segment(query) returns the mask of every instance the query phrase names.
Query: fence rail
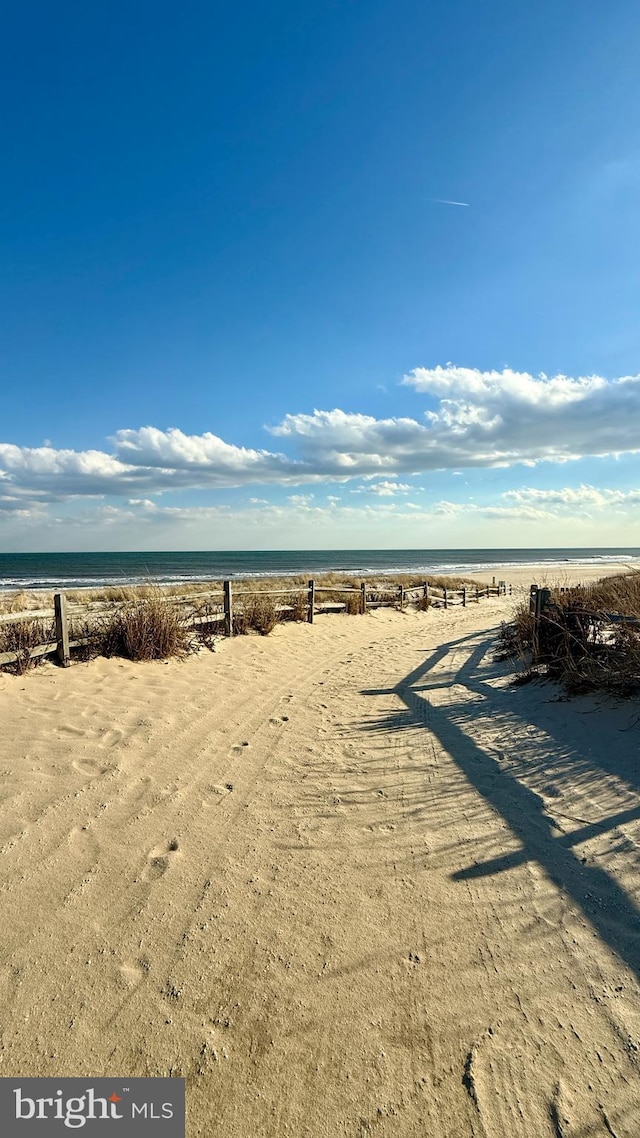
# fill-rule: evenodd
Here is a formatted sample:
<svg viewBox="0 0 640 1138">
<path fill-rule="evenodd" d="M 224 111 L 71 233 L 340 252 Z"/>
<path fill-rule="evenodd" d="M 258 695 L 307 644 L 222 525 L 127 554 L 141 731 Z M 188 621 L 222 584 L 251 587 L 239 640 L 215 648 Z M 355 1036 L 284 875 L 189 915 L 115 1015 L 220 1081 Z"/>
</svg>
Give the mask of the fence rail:
<svg viewBox="0 0 640 1138">
<path fill-rule="evenodd" d="M 307 611 L 307 621 L 312 624 L 316 614 L 347 608 L 349 602 L 332 600 L 318 603 L 315 595 L 319 593 L 358 595 L 360 614 L 379 607 L 399 607 L 402 612 L 407 602 L 423 598 L 434 607 L 466 606 L 469 601 L 479 602 L 482 597 L 506 595 L 508 586 L 501 580 L 496 586 L 495 579 L 492 586 L 466 586 L 454 589 L 430 585 L 428 581 L 416 586 L 369 586 L 364 581 L 358 586 L 319 586 L 311 579 L 306 588 L 234 591 L 232 581 L 224 581 L 221 589 L 182 595 L 167 594 L 167 601 L 192 608 L 188 618 L 190 628 L 223 623 L 225 636 L 231 637 L 234 633 L 234 618 L 243 615 L 242 597 L 291 597 L 306 593 L 304 605 Z M 68 666 L 72 649 L 90 645 L 91 637 L 71 638 L 74 618 L 96 618 L 126 608 L 130 601 L 92 601 L 85 604 L 68 602 L 63 592 L 54 593 L 54 608 L 0 614 L 0 627 L 36 620 L 49 621 L 55 629 L 55 638 L 27 648 L 0 653 L 0 666 L 47 656 L 55 656 L 62 666 Z M 217 611 L 198 613 L 198 604 L 206 599 L 215 603 Z M 292 604 L 279 604 L 274 607 L 281 613 L 295 610 Z"/>
</svg>

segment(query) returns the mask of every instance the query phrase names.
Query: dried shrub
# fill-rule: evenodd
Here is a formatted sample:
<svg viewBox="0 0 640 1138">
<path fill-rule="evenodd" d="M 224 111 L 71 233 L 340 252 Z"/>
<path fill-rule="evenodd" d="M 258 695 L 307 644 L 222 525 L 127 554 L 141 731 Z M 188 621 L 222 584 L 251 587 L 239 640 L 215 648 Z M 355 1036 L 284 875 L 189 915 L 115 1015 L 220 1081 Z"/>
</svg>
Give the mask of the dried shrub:
<svg viewBox="0 0 640 1138">
<path fill-rule="evenodd" d="M 4 669 L 18 675 L 22 675 L 31 667 L 43 661 L 43 657 L 31 658 L 30 653 L 31 649 L 43 644 L 55 642 L 55 626 L 53 621 L 25 618 L 18 621 L 0 625 L 0 653 L 18 653 L 18 660 L 14 662 L 3 665 Z"/>
<path fill-rule="evenodd" d="M 243 596 L 239 602 L 238 607 L 234 612 L 233 625 L 234 634 L 240 635 L 255 631 L 262 635 L 268 635 L 279 622 L 280 618 L 273 599 L 265 593 L 256 593 Z"/>
<path fill-rule="evenodd" d="M 289 602 L 292 607 L 291 620 L 298 622 L 303 622 L 307 620 L 308 616 L 308 592 L 295 592 L 292 596 Z"/>
<path fill-rule="evenodd" d="M 534 619 L 527 606 L 521 604 L 516 608 L 513 618 L 509 623 L 503 622 L 500 629 L 495 657 L 498 660 L 523 661 L 530 659 L 533 647 Z"/>
<path fill-rule="evenodd" d="M 158 593 L 141 600 L 127 603 L 114 612 L 102 618 L 96 625 L 93 633 L 95 650 L 106 657 L 118 656 L 137 661 L 147 661 L 187 655 L 193 648 L 193 639 L 187 627 L 185 615 L 166 597 Z"/>
<path fill-rule="evenodd" d="M 511 660 L 519 665 L 519 680 L 541 674 L 559 681 L 571 694 L 599 690 L 622 696 L 640 693 L 640 626 L 628 625 L 615 618 L 628 617 L 637 619 L 640 615 L 640 574 L 636 572 L 603 579 L 590 585 L 554 590 L 550 603 L 543 612 L 536 635 L 534 619 L 525 605 L 519 606 L 511 623 L 502 626 L 496 657 Z"/>
<path fill-rule="evenodd" d="M 359 615 L 362 611 L 362 607 L 361 594 L 354 592 L 346 594 L 345 611 L 347 615 Z"/>
<path fill-rule="evenodd" d="M 217 640 L 221 637 L 224 627 L 223 622 L 220 618 L 221 612 L 221 606 L 209 597 L 198 597 L 192 602 L 188 611 L 185 615 L 185 620 L 190 623 L 194 617 L 198 622 L 192 626 L 192 634 L 195 642 L 199 645 L 214 651 Z"/>
</svg>

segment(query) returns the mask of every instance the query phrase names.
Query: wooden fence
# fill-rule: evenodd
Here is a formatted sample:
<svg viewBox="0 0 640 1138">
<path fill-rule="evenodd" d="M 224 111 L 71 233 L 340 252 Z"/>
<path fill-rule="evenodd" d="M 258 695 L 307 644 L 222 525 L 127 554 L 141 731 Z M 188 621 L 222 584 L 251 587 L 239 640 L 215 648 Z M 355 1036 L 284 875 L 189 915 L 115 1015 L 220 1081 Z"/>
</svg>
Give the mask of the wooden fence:
<svg viewBox="0 0 640 1138">
<path fill-rule="evenodd" d="M 417 586 L 368 586 L 364 581 L 358 586 L 320 586 L 310 579 L 306 590 L 297 588 L 273 590 L 234 590 L 232 581 L 224 581 L 221 589 L 196 592 L 181 596 L 166 594 L 166 600 L 186 608 L 189 627 L 195 628 L 205 625 L 222 624 L 225 637 L 234 635 L 234 618 L 243 615 L 243 597 L 286 597 L 290 600 L 294 594 L 306 593 L 305 605 L 308 623 L 313 624 L 315 615 L 349 609 L 349 600 L 335 601 L 334 594 L 349 594 L 358 598 L 357 607 L 360 614 L 379 607 L 394 607 L 403 611 L 407 604 L 425 599 L 429 605 L 436 607 L 465 606 L 472 601 L 478 602 L 484 597 L 511 594 L 512 588 L 502 581 L 495 585 L 490 586 L 466 586 L 456 589 L 433 587 L 427 580 Z M 54 656 L 62 666 L 68 666 L 72 649 L 87 646 L 91 641 L 90 637 L 73 638 L 74 620 L 90 621 L 126 607 L 130 601 L 101 601 L 82 604 L 68 602 L 64 592 L 54 593 L 54 608 L 0 614 L 0 627 L 36 619 L 51 622 L 54 639 L 22 650 L 0 653 L 0 666 L 45 656 Z M 297 605 L 278 603 L 275 607 L 278 613 L 293 612 Z M 333 595 L 326 602 L 318 601 L 318 595 L 323 593 Z M 204 600 L 209 608 L 204 614 L 197 611 Z"/>
</svg>

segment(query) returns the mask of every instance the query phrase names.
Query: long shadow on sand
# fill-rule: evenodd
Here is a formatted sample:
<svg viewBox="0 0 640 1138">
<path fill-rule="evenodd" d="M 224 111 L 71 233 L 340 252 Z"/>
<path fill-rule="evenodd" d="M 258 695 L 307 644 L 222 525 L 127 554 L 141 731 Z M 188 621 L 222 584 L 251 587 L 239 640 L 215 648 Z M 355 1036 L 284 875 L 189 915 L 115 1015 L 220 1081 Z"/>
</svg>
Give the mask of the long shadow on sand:
<svg viewBox="0 0 640 1138">
<path fill-rule="evenodd" d="M 377 731 L 397 732 L 408 727 L 422 726 L 430 730 L 479 794 L 504 820 L 523 849 L 460 870 L 452 876 L 456 881 L 499 873 L 528 860 L 535 860 L 558 888 L 572 898 L 605 943 L 624 961 L 640 981 L 640 911 L 622 887 L 606 870 L 581 858 L 574 848 L 593 836 L 640 817 L 640 804 L 636 793 L 627 794 L 624 808 L 570 833 L 559 833 L 552 817 L 545 813 L 545 801 L 482 747 L 464 729 L 464 724 L 479 714 L 508 722 L 517 712 L 511 692 L 503 692 L 489 683 L 490 669 L 478 670 L 495 640 L 475 634 L 441 646 L 392 689 L 370 690 L 362 694 L 397 696 L 405 706 L 378 719 L 371 726 Z M 592 785 L 604 771 L 629 781 L 629 767 L 616 771 L 615 751 L 582 753 L 572 748 L 568 730 L 541 711 L 540 726 L 556 740 L 567 777 L 588 777 Z M 429 690 L 444 687 L 443 679 L 433 675 L 434 666 L 455 650 L 470 649 L 461 667 L 451 670 L 446 685 L 461 685 L 476 698 L 451 701 L 445 706 L 436 706 L 429 700 Z M 535 761 L 532 755 L 528 765 L 533 770 Z"/>
</svg>

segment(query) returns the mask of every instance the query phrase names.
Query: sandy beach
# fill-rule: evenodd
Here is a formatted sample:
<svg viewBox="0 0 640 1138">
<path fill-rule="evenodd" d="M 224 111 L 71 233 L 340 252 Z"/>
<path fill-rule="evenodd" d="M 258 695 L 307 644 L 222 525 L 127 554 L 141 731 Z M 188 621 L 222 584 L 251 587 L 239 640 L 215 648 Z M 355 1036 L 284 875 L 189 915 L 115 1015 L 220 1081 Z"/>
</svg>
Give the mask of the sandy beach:
<svg viewBox="0 0 640 1138">
<path fill-rule="evenodd" d="M 466 573 L 465 575 L 479 581 L 490 582 L 495 575 L 496 581 L 503 580 L 520 589 L 524 588 L 528 591 L 529 586 L 534 583 L 547 587 L 566 586 L 574 584 L 588 584 L 603 577 L 623 573 L 640 571 L 640 563 L 631 560 L 627 563 L 609 562 L 572 564 L 568 563 L 528 565 L 518 566 L 509 565 L 495 566 L 489 571 L 481 571 Z"/>
<path fill-rule="evenodd" d="M 514 583 L 514 595 L 426 613 L 378 610 L 365 616 L 321 615 L 314 624 L 281 625 L 267 638 L 242 636 L 180 662 L 141 664 L 101 659 L 62 670 L 49 664 L 21 678 L 0 673 L 2 918 L 0 934 L 0 1075 L 185 1075 L 188 1138 L 366 1138 L 636 1138 L 640 1130 L 640 925 L 637 899 L 640 832 L 640 724 L 637 705 L 587 697 L 567 701 L 552 685 L 509 686 L 510 668 L 492 657 L 497 631 L 532 581 L 570 583 L 567 572 L 505 569 L 495 577 Z M 571 567 L 576 581 L 621 570 L 601 565 Z"/>
</svg>

